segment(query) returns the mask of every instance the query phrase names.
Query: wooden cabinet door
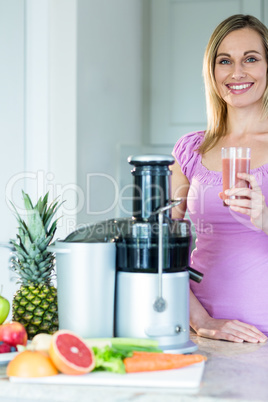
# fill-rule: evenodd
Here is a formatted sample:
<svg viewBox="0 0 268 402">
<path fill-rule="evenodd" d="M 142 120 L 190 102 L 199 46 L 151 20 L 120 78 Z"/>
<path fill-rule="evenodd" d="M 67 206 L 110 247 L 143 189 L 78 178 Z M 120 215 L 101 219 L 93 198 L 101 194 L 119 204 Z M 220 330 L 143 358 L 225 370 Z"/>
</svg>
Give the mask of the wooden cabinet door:
<svg viewBox="0 0 268 402">
<path fill-rule="evenodd" d="M 267 4 L 266 0 L 152 0 L 150 4 L 150 49 L 149 86 L 150 90 L 149 101 L 149 144 L 162 146 L 174 144 L 180 136 L 190 131 L 205 129 L 206 123 L 205 99 L 202 72 L 202 64 L 204 51 L 209 38 L 215 27 L 224 19 L 233 14 L 241 13 L 254 15 L 264 22 L 267 14 Z"/>
</svg>

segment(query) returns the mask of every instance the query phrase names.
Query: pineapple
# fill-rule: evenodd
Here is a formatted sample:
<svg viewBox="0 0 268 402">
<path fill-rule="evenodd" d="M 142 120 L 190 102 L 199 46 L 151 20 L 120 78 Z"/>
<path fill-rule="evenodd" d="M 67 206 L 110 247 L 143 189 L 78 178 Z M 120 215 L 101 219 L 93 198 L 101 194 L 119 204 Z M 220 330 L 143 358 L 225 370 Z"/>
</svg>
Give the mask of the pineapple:
<svg viewBox="0 0 268 402">
<path fill-rule="evenodd" d="M 25 208 L 27 212 L 27 224 L 18 213 L 14 205 L 15 214 L 19 225 L 18 229 L 17 240 L 10 240 L 15 249 L 15 256 L 12 260 L 12 267 L 18 277 L 18 281 L 21 285 L 18 291 L 15 293 L 12 304 L 12 317 L 13 321 L 17 321 L 24 325 L 28 334 L 28 338 L 31 339 L 38 333 L 54 333 L 58 328 L 57 291 L 52 282 L 52 278 L 55 274 L 54 270 L 55 262 L 53 254 L 46 249 L 52 240 L 56 230 L 57 224 L 57 220 L 52 221 L 53 218 L 60 205 L 55 200 L 52 204 L 48 205 L 48 192 L 44 197 L 40 197 L 36 205 L 34 207 L 29 196 L 29 195 L 22 191 Z"/>
</svg>

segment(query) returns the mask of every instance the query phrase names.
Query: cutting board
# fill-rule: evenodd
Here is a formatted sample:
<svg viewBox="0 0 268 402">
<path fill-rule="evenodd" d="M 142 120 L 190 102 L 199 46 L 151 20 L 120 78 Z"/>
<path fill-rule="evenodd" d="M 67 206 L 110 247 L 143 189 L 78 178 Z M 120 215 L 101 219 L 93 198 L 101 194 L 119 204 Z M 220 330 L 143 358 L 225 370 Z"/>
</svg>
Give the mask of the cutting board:
<svg viewBox="0 0 268 402">
<path fill-rule="evenodd" d="M 23 383 L 56 384 L 71 385 L 90 385 L 111 386 L 134 387 L 153 387 L 178 389 L 182 388 L 186 390 L 198 391 L 202 378 L 205 362 L 200 362 L 187 367 L 174 370 L 168 370 L 152 372 L 124 374 L 117 374 L 106 372 L 93 372 L 88 374 L 75 376 L 59 374 L 59 375 L 47 377 L 32 378 L 10 377 L 10 382 Z"/>
</svg>

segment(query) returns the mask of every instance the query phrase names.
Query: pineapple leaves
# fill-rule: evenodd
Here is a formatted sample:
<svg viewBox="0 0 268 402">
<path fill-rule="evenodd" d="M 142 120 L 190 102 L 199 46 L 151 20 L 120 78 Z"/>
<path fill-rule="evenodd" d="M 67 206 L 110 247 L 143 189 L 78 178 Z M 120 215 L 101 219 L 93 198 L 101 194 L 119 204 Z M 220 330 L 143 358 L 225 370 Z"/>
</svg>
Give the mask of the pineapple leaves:
<svg viewBox="0 0 268 402">
<path fill-rule="evenodd" d="M 20 226 L 19 227 L 20 230 L 24 228 L 27 232 L 27 227 L 26 223 L 22 220 L 14 204 L 10 201 L 11 204 L 14 210 L 16 218 Z"/>
<path fill-rule="evenodd" d="M 55 202 L 51 204 L 45 214 L 42 216 L 45 229 L 47 231 L 52 219 L 62 204 L 63 203 L 59 204 L 58 202 Z M 56 223 L 57 221 L 54 221 L 54 225 Z M 51 229 L 50 230 L 51 232 Z"/>
<path fill-rule="evenodd" d="M 27 214 L 27 225 L 18 213 L 16 208 L 14 204 L 10 201 L 13 208 L 15 212 L 16 217 L 19 224 L 19 234 L 21 238 L 28 234 L 31 242 L 38 243 L 40 238 L 44 238 L 48 236 L 54 235 L 57 227 L 58 218 L 51 224 L 52 220 L 58 210 L 62 204 L 57 201 L 52 202 L 48 207 L 48 197 L 49 193 L 46 193 L 44 197 L 40 197 L 36 205 L 34 207 L 29 196 L 22 189 L 24 204 Z M 50 223 L 51 227 L 49 229 Z"/>
<path fill-rule="evenodd" d="M 25 210 L 27 217 L 26 223 L 18 212 L 14 204 L 10 201 L 15 213 L 15 216 L 18 222 L 18 233 L 15 240 L 10 241 L 15 250 L 15 256 L 13 259 L 13 268 L 19 276 L 22 283 L 40 283 L 45 282 L 49 283 L 54 270 L 54 258 L 53 254 L 47 251 L 47 247 L 51 242 L 54 236 L 57 226 L 58 219 L 53 220 L 53 218 L 62 204 L 57 201 L 53 201 L 49 206 L 48 201 L 49 192 L 44 197 L 40 197 L 34 206 L 28 194 L 22 191 Z"/>
<path fill-rule="evenodd" d="M 39 211 L 40 216 L 42 216 L 42 214 L 47 204 L 48 198 L 48 193 L 46 193 L 43 199 L 43 201 L 41 197 L 40 197 L 36 205 L 36 209 Z M 43 217 L 42 218 L 43 220 Z"/>
<path fill-rule="evenodd" d="M 27 211 L 28 231 L 32 242 L 36 242 L 40 237 L 45 237 L 46 234 L 45 229 L 43 225 L 43 222 L 39 213 L 37 209 L 33 209 L 29 211 Z"/>
<path fill-rule="evenodd" d="M 23 197 L 24 201 L 24 203 L 26 210 L 32 210 L 33 208 L 33 207 L 30 197 L 22 190 Z"/>
</svg>

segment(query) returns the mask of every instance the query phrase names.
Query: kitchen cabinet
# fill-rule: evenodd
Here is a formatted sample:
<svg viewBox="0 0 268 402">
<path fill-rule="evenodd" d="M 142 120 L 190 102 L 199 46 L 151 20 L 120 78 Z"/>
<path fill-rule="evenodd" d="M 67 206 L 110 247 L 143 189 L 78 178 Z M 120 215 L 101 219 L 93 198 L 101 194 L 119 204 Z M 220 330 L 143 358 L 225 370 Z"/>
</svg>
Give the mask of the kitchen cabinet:
<svg viewBox="0 0 268 402">
<path fill-rule="evenodd" d="M 241 13 L 254 15 L 267 24 L 268 20 L 268 1 L 262 0 L 152 0 L 147 8 L 147 21 L 148 47 L 150 51 L 144 52 L 147 58 L 145 65 L 145 72 L 147 72 L 148 86 L 146 103 L 148 110 L 147 130 L 149 134 L 147 138 L 148 143 L 154 146 L 165 145 L 173 145 L 179 137 L 188 132 L 206 128 L 206 119 L 205 100 L 202 73 L 202 61 L 205 48 L 210 35 L 219 22 L 232 14 Z"/>
</svg>

